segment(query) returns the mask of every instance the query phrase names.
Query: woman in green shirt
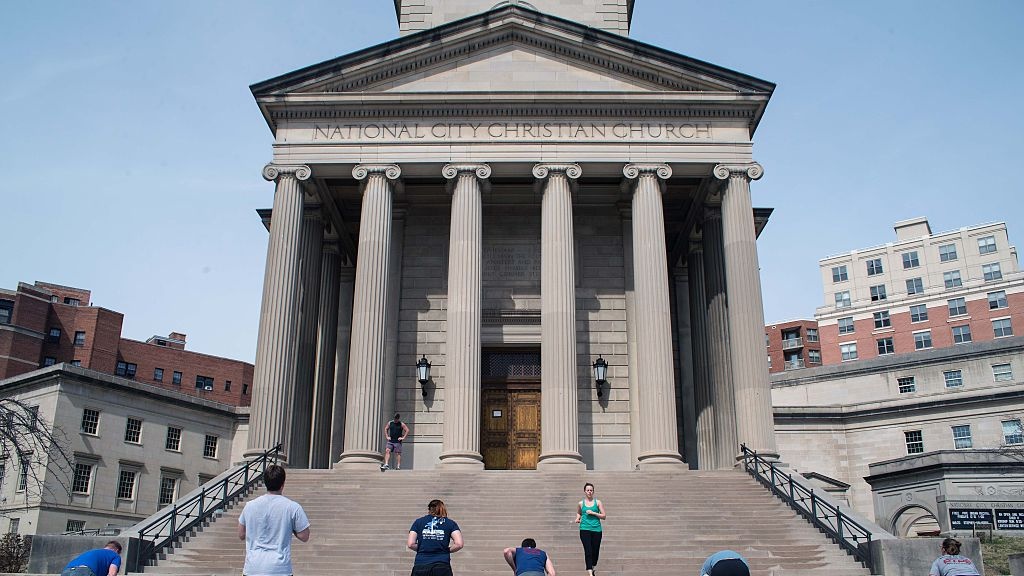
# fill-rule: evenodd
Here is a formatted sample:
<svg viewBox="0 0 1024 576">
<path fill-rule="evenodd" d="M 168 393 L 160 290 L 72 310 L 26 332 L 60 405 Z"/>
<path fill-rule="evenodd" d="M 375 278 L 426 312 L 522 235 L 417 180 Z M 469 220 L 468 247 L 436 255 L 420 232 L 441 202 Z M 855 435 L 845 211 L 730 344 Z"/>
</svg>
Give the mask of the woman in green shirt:
<svg viewBox="0 0 1024 576">
<path fill-rule="evenodd" d="M 584 486 L 585 498 L 578 503 L 575 523 L 580 524 L 580 538 L 584 549 L 586 568 L 588 576 L 595 576 L 598 562 L 602 535 L 602 528 L 601 521 L 607 517 L 602 502 L 594 497 L 595 488 L 593 484 L 588 482 Z"/>
</svg>

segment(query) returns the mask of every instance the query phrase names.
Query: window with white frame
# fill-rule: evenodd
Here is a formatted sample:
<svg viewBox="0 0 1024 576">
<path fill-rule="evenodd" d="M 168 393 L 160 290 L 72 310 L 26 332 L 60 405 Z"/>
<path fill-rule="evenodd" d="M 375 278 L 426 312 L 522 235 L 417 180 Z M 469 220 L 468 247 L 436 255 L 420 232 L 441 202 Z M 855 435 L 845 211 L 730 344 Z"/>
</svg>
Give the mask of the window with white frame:
<svg viewBox="0 0 1024 576">
<path fill-rule="evenodd" d="M 919 259 L 917 251 L 909 251 L 902 254 L 903 269 L 908 269 L 915 268 L 919 266 Z"/>
<path fill-rule="evenodd" d="M 923 283 L 921 278 L 912 278 L 906 280 L 907 295 L 911 295 L 920 294 L 924 292 Z"/>
<path fill-rule="evenodd" d="M 0 460 L 0 489 L 2 489 L 5 478 L 6 466 L 6 460 Z"/>
<path fill-rule="evenodd" d="M 1005 291 L 996 291 L 987 294 L 989 310 L 1005 308 L 1008 307 L 1007 297 Z"/>
<path fill-rule="evenodd" d="M 138 444 L 141 440 L 142 420 L 131 417 L 127 418 L 124 439 L 125 442 Z"/>
<path fill-rule="evenodd" d="M 894 354 L 894 345 L 892 337 L 877 339 L 877 346 L 878 354 L 881 355 Z"/>
<path fill-rule="evenodd" d="M 963 386 L 962 370 L 948 370 L 943 372 L 943 376 L 946 388 L 958 388 Z"/>
<path fill-rule="evenodd" d="M 993 330 L 995 338 L 1007 337 L 1008 336 L 1013 336 L 1013 332 L 1011 318 L 1001 318 L 992 320 Z"/>
<path fill-rule="evenodd" d="M 163 476 L 161 479 L 160 492 L 159 494 L 158 509 L 169 505 L 173 503 L 177 496 L 178 478 L 169 476 Z"/>
<path fill-rule="evenodd" d="M 858 358 L 857 347 L 857 343 L 849 343 L 845 344 L 841 344 L 840 347 L 841 357 L 842 361 L 846 361 L 855 360 Z"/>
<path fill-rule="evenodd" d="M 952 332 L 954 344 L 968 343 L 972 341 L 972 337 L 969 325 L 963 325 L 961 326 L 956 326 L 952 327 Z"/>
<path fill-rule="evenodd" d="M 879 257 L 874 259 L 870 259 L 866 261 L 866 265 L 867 271 L 868 276 L 872 276 L 884 273 L 883 272 L 882 260 Z"/>
<path fill-rule="evenodd" d="M 837 320 L 839 334 L 846 334 L 854 332 L 854 322 L 853 317 L 844 317 Z"/>
<path fill-rule="evenodd" d="M 932 339 L 930 329 L 925 331 L 917 332 L 914 333 L 915 350 L 932 349 Z"/>
<path fill-rule="evenodd" d="M 819 334 L 818 329 L 814 328 L 807 328 L 806 331 L 806 342 L 819 342 Z"/>
<path fill-rule="evenodd" d="M 832 278 L 834 283 L 848 280 L 848 273 L 846 265 L 839 265 L 841 266 L 832 267 Z"/>
<path fill-rule="evenodd" d="M 74 472 L 72 484 L 72 493 L 77 494 L 89 494 L 94 464 L 83 462 L 76 462 Z"/>
<path fill-rule="evenodd" d="M 890 316 L 889 311 L 881 311 L 873 313 L 874 327 L 875 329 L 879 329 L 889 327 L 891 326 L 891 320 Z"/>
<path fill-rule="evenodd" d="M 838 308 L 846 308 L 851 306 L 852 304 L 849 291 L 842 291 L 834 294 L 835 300 L 835 306 Z"/>
<path fill-rule="evenodd" d="M 956 425 L 952 427 L 952 432 L 954 443 L 954 449 L 969 449 L 973 447 L 970 425 Z"/>
<path fill-rule="evenodd" d="M 65 532 L 69 533 L 73 533 L 80 532 L 84 531 L 86 524 L 86 520 L 80 520 L 68 519 L 66 524 L 66 528 Z"/>
<path fill-rule="evenodd" d="M 1003 438 L 1003 443 L 1006 445 L 1015 445 L 1024 444 L 1024 430 L 1022 430 L 1021 420 L 1017 419 L 1003 420 L 1001 423 Z"/>
<path fill-rule="evenodd" d="M 905 377 L 901 377 L 897 378 L 898 390 L 902 394 L 907 393 L 911 393 L 916 392 L 916 381 L 914 376 L 909 376 Z"/>
<path fill-rule="evenodd" d="M 904 431 L 906 448 L 908 454 L 918 454 L 924 452 L 923 437 L 921 430 Z"/>
<path fill-rule="evenodd" d="M 987 236 L 978 239 L 979 254 L 986 254 L 996 252 L 997 248 L 994 236 Z"/>
<path fill-rule="evenodd" d="M 965 299 L 961 297 L 948 300 L 948 306 L 949 316 L 958 316 L 967 314 L 967 309 Z"/>
<path fill-rule="evenodd" d="M 993 375 L 995 381 L 1013 381 L 1013 376 L 1011 364 L 1006 363 L 992 365 Z"/>
<path fill-rule="evenodd" d="M 990 264 L 986 264 L 982 266 L 983 275 L 985 282 L 1000 280 L 1002 279 L 1001 268 L 999 263 L 992 263 Z"/>
<path fill-rule="evenodd" d="M 31 464 L 30 456 L 26 455 L 20 458 L 19 465 L 19 473 L 16 490 L 20 492 L 27 489 L 28 480 Z"/>
<path fill-rule="evenodd" d="M 927 307 L 924 303 L 919 305 L 915 305 L 910 307 L 911 322 L 914 323 L 928 321 L 928 316 Z"/>
<path fill-rule="evenodd" d="M 808 350 L 808 363 L 813 364 L 821 364 L 821 354 L 819 350 Z"/>
<path fill-rule="evenodd" d="M 168 425 L 165 443 L 165 449 L 175 451 L 180 451 L 182 429 L 177 427 L 169 426 Z"/>
<path fill-rule="evenodd" d="M 942 262 L 952 261 L 957 260 L 957 252 L 955 244 L 947 244 L 943 245 L 940 245 L 938 249 L 939 250 L 940 260 Z"/>
<path fill-rule="evenodd" d="M 96 410 L 84 408 L 81 424 L 81 432 L 91 435 L 97 435 L 100 412 Z"/>
<path fill-rule="evenodd" d="M 943 273 L 944 284 L 944 288 L 949 289 L 963 286 L 962 285 L 962 280 L 961 275 L 959 270 L 954 270 Z"/>
<path fill-rule="evenodd" d="M 885 285 L 878 285 L 876 286 L 872 286 L 869 288 L 871 301 L 879 301 L 886 300 L 886 290 Z"/>
<path fill-rule="evenodd" d="M 9 528 L 8 532 L 12 534 L 16 534 L 20 532 L 20 518 L 11 518 L 9 521 Z"/>
<path fill-rule="evenodd" d="M 124 500 L 134 500 L 136 483 L 138 472 L 137 470 L 121 469 L 120 471 L 116 498 Z"/>
<path fill-rule="evenodd" d="M 206 435 L 204 441 L 203 456 L 207 458 L 217 458 L 218 437 L 214 435 Z"/>
<path fill-rule="evenodd" d="M 154 368 L 153 380 L 157 382 L 162 382 L 164 375 L 164 369 L 159 367 Z"/>
</svg>

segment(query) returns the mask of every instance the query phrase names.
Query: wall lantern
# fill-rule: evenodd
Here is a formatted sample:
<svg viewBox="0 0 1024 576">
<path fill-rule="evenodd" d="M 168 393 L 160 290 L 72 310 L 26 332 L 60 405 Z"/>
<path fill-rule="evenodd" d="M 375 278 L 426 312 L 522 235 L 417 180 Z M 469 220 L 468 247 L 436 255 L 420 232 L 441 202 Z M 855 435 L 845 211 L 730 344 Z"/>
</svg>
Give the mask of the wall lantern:
<svg viewBox="0 0 1024 576">
<path fill-rule="evenodd" d="M 607 382 L 607 375 L 608 363 L 600 356 L 592 365 L 597 392 L 599 398 L 603 396 L 603 389 Z"/>
<path fill-rule="evenodd" d="M 417 377 L 421 387 L 422 396 L 426 397 L 428 392 L 427 385 L 430 380 L 430 371 L 431 365 L 424 355 L 416 364 Z"/>
</svg>

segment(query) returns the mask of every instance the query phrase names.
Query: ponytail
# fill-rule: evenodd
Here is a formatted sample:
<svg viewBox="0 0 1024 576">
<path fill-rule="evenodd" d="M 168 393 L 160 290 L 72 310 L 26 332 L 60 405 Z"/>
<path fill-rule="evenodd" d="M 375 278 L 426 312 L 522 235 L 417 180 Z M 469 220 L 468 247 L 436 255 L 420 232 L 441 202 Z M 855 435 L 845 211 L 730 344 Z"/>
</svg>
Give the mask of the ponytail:
<svg viewBox="0 0 1024 576">
<path fill-rule="evenodd" d="M 447 518 L 447 510 L 444 502 L 438 499 L 434 499 L 428 503 L 428 509 L 429 513 L 435 516 L 443 518 Z"/>
<path fill-rule="evenodd" d="M 962 545 L 961 542 L 953 538 L 947 538 L 943 540 L 942 547 L 944 551 L 951 555 L 960 555 L 960 550 Z"/>
</svg>

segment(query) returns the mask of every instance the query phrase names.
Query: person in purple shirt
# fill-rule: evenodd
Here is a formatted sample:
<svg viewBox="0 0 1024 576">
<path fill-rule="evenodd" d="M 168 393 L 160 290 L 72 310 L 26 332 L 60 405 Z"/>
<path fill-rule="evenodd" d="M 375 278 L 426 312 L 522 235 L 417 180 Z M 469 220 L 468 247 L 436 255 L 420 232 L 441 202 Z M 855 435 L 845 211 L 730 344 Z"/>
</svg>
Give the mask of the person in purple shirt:
<svg viewBox="0 0 1024 576">
<path fill-rule="evenodd" d="M 121 565 L 120 553 L 123 547 L 116 541 L 109 541 L 104 548 L 87 551 L 72 559 L 62 571 L 60 576 L 116 576 Z"/>
</svg>

